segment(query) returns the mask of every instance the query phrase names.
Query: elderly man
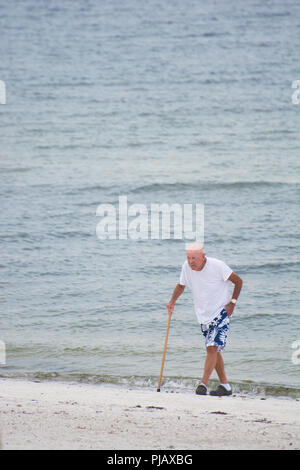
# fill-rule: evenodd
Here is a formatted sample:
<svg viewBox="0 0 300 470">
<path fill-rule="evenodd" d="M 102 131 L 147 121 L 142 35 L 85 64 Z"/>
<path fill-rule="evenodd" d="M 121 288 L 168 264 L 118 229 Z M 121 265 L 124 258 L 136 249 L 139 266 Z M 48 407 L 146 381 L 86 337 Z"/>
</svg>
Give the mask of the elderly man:
<svg viewBox="0 0 300 470">
<path fill-rule="evenodd" d="M 238 298 L 242 287 L 243 280 L 229 268 L 223 261 L 210 257 L 206 257 L 201 245 L 197 243 L 193 243 L 187 247 L 187 259 L 183 265 L 179 283 L 175 288 L 171 299 L 167 306 L 169 313 L 173 312 L 176 301 L 183 292 L 186 285 L 191 289 L 193 297 L 195 312 L 203 334 L 205 338 L 206 349 L 207 353 L 204 367 L 204 371 L 200 385 L 196 388 L 196 394 L 206 396 L 209 378 L 215 368 L 220 381 L 220 384 L 217 389 L 210 392 L 210 395 L 221 396 L 232 395 L 232 390 L 225 373 L 224 363 L 221 352 L 225 348 L 229 326 L 229 319 L 233 313 Z M 232 294 L 231 283 L 234 283 L 234 289 Z"/>
</svg>

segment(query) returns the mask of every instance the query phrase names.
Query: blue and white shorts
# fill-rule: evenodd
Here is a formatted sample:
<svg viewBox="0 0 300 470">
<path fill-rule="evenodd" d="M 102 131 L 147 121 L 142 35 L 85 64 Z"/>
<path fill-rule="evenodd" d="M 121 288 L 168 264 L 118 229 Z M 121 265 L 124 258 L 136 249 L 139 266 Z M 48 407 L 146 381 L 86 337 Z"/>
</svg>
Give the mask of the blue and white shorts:
<svg viewBox="0 0 300 470">
<path fill-rule="evenodd" d="M 223 310 L 208 324 L 201 324 L 201 330 L 205 338 L 205 343 L 206 347 L 211 346 L 217 346 L 220 353 L 225 347 L 226 343 L 229 329 L 229 317 L 225 309 L 221 309 Z"/>
</svg>

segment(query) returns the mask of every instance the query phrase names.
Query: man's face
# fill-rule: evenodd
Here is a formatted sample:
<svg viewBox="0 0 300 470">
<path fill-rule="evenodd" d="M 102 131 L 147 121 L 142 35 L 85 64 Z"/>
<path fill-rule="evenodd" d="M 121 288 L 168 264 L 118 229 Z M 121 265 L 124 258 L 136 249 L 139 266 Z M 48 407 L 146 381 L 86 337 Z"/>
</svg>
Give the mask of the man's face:
<svg viewBox="0 0 300 470">
<path fill-rule="evenodd" d="M 187 253 L 187 259 L 188 263 L 192 270 L 200 270 L 200 269 L 203 265 L 203 264 L 206 259 L 206 257 L 203 251 L 201 250 L 188 250 Z"/>
</svg>

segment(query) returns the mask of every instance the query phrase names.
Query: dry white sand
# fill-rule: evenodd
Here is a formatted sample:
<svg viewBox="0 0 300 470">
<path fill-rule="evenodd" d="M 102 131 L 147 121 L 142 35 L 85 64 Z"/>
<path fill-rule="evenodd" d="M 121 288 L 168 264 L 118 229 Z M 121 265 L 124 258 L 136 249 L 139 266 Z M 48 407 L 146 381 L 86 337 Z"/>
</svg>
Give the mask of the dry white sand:
<svg viewBox="0 0 300 470">
<path fill-rule="evenodd" d="M 211 449 L 300 449 L 300 401 L 291 399 L 273 398 L 262 399 L 238 396 L 224 397 L 197 396 L 193 393 L 168 393 L 162 389 L 161 393 L 149 390 L 129 390 L 124 388 L 85 384 L 69 384 L 54 382 L 33 382 L 10 379 L 0 379 L 0 426 L 2 437 L 2 445 L 4 449 L 95 449 L 117 450 L 170 449 L 176 450 Z"/>
</svg>

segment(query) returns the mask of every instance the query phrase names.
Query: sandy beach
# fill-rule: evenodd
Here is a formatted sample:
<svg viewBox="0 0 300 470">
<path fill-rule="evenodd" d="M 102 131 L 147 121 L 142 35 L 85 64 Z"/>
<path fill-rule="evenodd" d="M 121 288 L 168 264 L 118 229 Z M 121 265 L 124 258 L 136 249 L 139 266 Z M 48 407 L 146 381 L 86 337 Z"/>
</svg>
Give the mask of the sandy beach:
<svg viewBox="0 0 300 470">
<path fill-rule="evenodd" d="M 10 379 L 0 379 L 0 396 L 1 402 L 0 425 L 3 450 L 40 449 L 88 449 L 122 450 L 167 449 L 171 450 L 218 449 L 300 449 L 300 424 L 299 401 L 290 399 L 237 396 L 227 397 L 196 396 L 192 393 L 173 393 L 131 389 L 102 385 L 80 384 L 69 384 L 57 382 L 33 382 Z"/>
</svg>

